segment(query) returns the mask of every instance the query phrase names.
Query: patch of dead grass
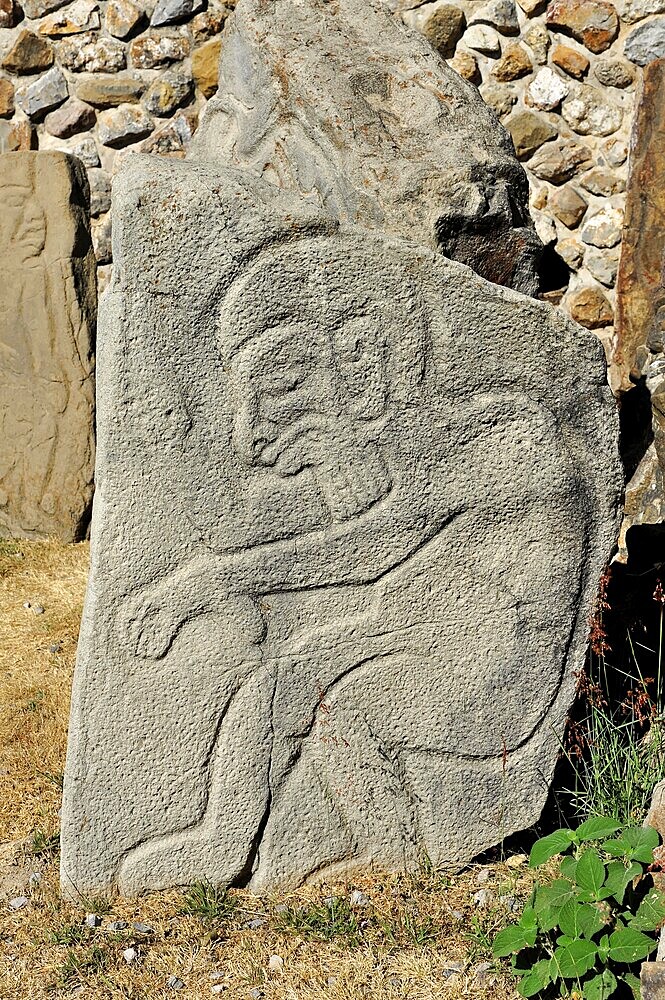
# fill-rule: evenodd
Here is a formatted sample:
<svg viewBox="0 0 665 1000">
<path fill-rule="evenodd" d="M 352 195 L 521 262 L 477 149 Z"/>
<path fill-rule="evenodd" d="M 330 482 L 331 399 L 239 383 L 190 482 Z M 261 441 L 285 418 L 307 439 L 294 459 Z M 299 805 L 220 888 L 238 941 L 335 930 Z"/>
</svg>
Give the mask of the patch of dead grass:
<svg viewBox="0 0 665 1000">
<path fill-rule="evenodd" d="M 515 1000 L 517 993 L 501 966 L 489 965 L 492 934 L 508 920 L 512 901 L 527 896 L 533 880 L 524 865 L 497 864 L 485 869 L 480 881 L 478 867 L 457 874 L 427 870 L 414 875 L 371 872 L 344 883 L 306 886 L 293 893 L 258 898 L 246 891 L 232 891 L 230 912 L 218 918 L 185 913 L 185 893 L 158 893 L 135 900 L 80 900 L 77 906 L 61 900 L 58 891 L 57 826 L 74 655 L 87 572 L 88 546 L 0 542 L 0 998 L 18 1000 L 76 996 L 82 1000 L 226 997 L 230 1000 L 329 1000 L 457 1000 Z M 7 907 L 9 897 L 29 896 L 29 904 L 15 913 Z M 479 909 L 472 897 L 480 888 L 490 890 L 490 904 Z M 84 925 L 86 912 L 104 913 L 99 928 Z M 349 905 L 353 888 L 369 899 L 364 905 Z M 122 954 L 130 946 L 138 952 L 138 959 L 129 966 Z M 283 958 L 282 971 L 269 970 L 271 955 Z M 176 992 L 166 984 L 175 975 L 186 985 Z M 335 906 L 335 928 L 326 925 L 326 911 Z M 137 933 L 133 922 L 151 925 L 152 934 Z M 111 922 L 124 920 L 128 926 L 119 932 L 108 929 Z"/>
</svg>

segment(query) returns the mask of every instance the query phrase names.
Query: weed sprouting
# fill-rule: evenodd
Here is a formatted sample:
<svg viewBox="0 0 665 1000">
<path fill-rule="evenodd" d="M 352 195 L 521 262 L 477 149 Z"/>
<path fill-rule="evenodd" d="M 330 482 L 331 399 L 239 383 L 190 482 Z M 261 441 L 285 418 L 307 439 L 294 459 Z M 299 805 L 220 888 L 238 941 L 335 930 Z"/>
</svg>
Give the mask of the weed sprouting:
<svg viewBox="0 0 665 1000">
<path fill-rule="evenodd" d="M 55 944 L 69 946 L 80 944 L 84 941 L 87 935 L 87 930 L 82 924 L 70 924 L 56 929 L 49 934 L 49 939 Z"/>
<path fill-rule="evenodd" d="M 72 950 L 68 951 L 62 964 L 58 970 L 51 989 L 63 989 L 71 985 L 74 980 L 78 979 L 85 983 L 86 976 L 98 974 L 108 965 L 109 955 L 96 944 L 79 952 Z"/>
<path fill-rule="evenodd" d="M 325 941 L 338 940 L 342 941 L 349 947 L 356 947 L 362 943 L 362 933 L 359 920 L 346 899 L 339 897 L 330 897 L 322 902 L 298 907 L 288 906 L 278 914 L 277 925 L 280 930 L 294 932 L 306 939 L 313 939 Z"/>
<path fill-rule="evenodd" d="M 590 652 L 587 670 L 578 676 L 578 698 L 586 710 L 583 718 L 569 725 L 564 751 L 574 775 L 573 788 L 563 790 L 570 798 L 576 815 L 581 818 L 599 815 L 607 816 L 622 824 L 641 823 L 647 811 L 653 788 L 665 772 L 665 695 L 663 689 L 663 653 L 665 594 L 659 582 L 652 596 L 661 611 L 657 649 L 635 641 L 629 633 L 627 643 L 630 659 L 625 670 L 614 664 L 604 624 L 604 614 L 610 607 L 606 594 L 610 576 L 607 572 L 603 577 L 596 609 L 590 623 Z"/>
<path fill-rule="evenodd" d="M 34 830 L 29 848 L 30 853 L 34 856 L 53 856 L 59 851 L 60 845 L 60 835 L 59 831 L 49 834 L 38 828 Z"/>
<path fill-rule="evenodd" d="M 184 895 L 182 907 L 179 912 L 184 915 L 196 916 L 207 922 L 229 920 L 236 908 L 236 904 L 234 899 L 227 890 L 213 885 L 207 881 L 193 883 Z"/>
</svg>

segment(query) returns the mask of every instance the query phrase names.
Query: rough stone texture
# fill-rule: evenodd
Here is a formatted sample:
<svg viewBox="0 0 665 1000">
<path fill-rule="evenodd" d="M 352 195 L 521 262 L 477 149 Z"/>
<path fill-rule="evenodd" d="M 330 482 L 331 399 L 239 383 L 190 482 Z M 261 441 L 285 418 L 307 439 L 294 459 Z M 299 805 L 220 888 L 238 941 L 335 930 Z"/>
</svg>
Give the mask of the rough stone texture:
<svg viewBox="0 0 665 1000">
<path fill-rule="evenodd" d="M 492 72 L 494 77 L 501 82 L 516 80 L 530 73 L 533 67 L 529 56 L 524 47 L 518 44 L 513 44 L 506 47 L 501 58 L 496 64 Z"/>
<path fill-rule="evenodd" d="M 28 87 L 17 92 L 15 97 L 16 105 L 32 120 L 37 120 L 41 118 L 48 112 L 62 104 L 68 98 L 68 87 L 65 77 L 59 67 L 54 66 L 51 70 Z"/>
<path fill-rule="evenodd" d="M 665 962 L 661 961 L 642 963 L 640 976 L 641 996 L 641 1000 L 665 1000 Z"/>
<path fill-rule="evenodd" d="M 78 77 L 75 82 L 76 92 L 80 99 L 95 106 L 104 108 L 117 106 L 124 103 L 133 103 L 138 101 L 146 86 L 145 82 L 141 78 L 127 74 L 109 75 L 100 75 L 82 76 Z"/>
<path fill-rule="evenodd" d="M 75 0 L 75 2 L 47 17 L 41 23 L 39 29 L 40 33 L 52 37 L 58 37 L 81 33 L 100 28 L 99 6 L 89 0 Z"/>
<path fill-rule="evenodd" d="M 68 542 L 82 537 L 86 532 L 92 492 L 94 439 L 93 434 L 93 359 L 96 306 L 95 263 L 90 244 L 85 171 L 77 161 L 60 153 L 20 153 L 4 153 L 0 158 L 0 251 L 3 279 L 0 291 L 0 535 L 30 537 L 55 535 Z"/>
<path fill-rule="evenodd" d="M 113 38 L 103 38 L 95 39 L 94 34 L 88 33 L 79 37 L 67 39 L 60 43 L 58 53 L 62 65 L 72 72 L 90 72 L 113 73 L 126 67 L 126 51 L 123 43 Z"/>
<path fill-rule="evenodd" d="M 477 9 L 469 19 L 469 23 L 486 23 L 494 27 L 503 34 L 510 35 L 519 35 L 520 26 L 515 5 L 511 0 L 490 0 L 478 9 Z"/>
<path fill-rule="evenodd" d="M 593 53 L 600 53 L 608 49 L 618 34 L 619 22 L 614 6 L 604 0 L 554 0 L 549 5 L 547 11 L 547 21 L 548 25 L 566 32 L 583 44 Z"/>
<path fill-rule="evenodd" d="M 544 65 L 547 61 L 547 56 L 551 43 L 551 39 L 549 33 L 543 24 L 534 23 L 527 28 L 523 35 L 523 40 L 530 49 L 533 55 L 533 60 L 536 65 Z"/>
<path fill-rule="evenodd" d="M 33 150 L 36 146 L 36 137 L 35 130 L 29 122 L 25 121 L 18 121 L 8 122 L 2 121 L 0 124 L 0 153 L 23 151 Z"/>
<path fill-rule="evenodd" d="M 450 60 L 449 64 L 452 69 L 465 79 L 475 84 L 479 84 L 482 78 L 476 57 L 470 52 L 461 51 Z"/>
<path fill-rule="evenodd" d="M 57 110 L 52 112 L 46 117 L 45 124 L 46 131 L 51 135 L 61 138 L 68 138 L 74 135 L 88 130 L 94 127 L 96 117 L 94 108 L 75 99 L 69 101 Z"/>
<path fill-rule="evenodd" d="M 613 317 L 612 308 L 604 293 L 599 288 L 583 288 L 573 294 L 569 301 L 570 312 L 574 320 L 589 329 L 595 329 L 607 326 L 612 323 Z"/>
<path fill-rule="evenodd" d="M 623 219 L 623 213 L 618 209 L 610 207 L 588 217 L 584 227 L 581 231 L 581 239 L 586 243 L 598 248 L 613 248 L 620 242 Z"/>
<path fill-rule="evenodd" d="M 152 120 L 143 108 L 135 105 L 128 104 L 101 111 L 98 117 L 100 142 L 105 145 L 115 147 L 121 147 L 146 136 L 155 128 Z"/>
<path fill-rule="evenodd" d="M 530 162 L 530 169 L 535 176 L 542 180 L 546 180 L 553 184 L 561 184 L 568 180 L 578 172 L 591 164 L 590 150 L 586 147 L 572 141 L 557 140 L 537 150 Z"/>
<path fill-rule="evenodd" d="M 601 85 L 606 86 L 623 89 L 630 86 L 635 81 L 635 71 L 631 65 L 623 60 L 600 60 L 596 65 L 594 70 L 596 78 Z"/>
<path fill-rule="evenodd" d="M 663 405 L 665 344 L 663 334 L 665 327 L 665 284 L 663 280 L 663 263 L 665 258 L 665 161 L 663 154 L 665 139 L 665 61 L 657 61 L 646 67 L 632 135 L 632 147 L 623 236 L 617 282 L 616 336 L 613 344 L 611 372 L 615 390 L 621 394 L 629 392 L 641 378 L 651 396 L 653 441 L 627 488 L 626 514 L 622 535 L 623 539 L 632 525 L 660 523 L 665 519 L 663 471 L 665 467 L 665 409 Z"/>
<path fill-rule="evenodd" d="M 0 28 L 10 28 L 14 26 L 17 14 L 16 7 L 14 0 L 0 0 Z"/>
<path fill-rule="evenodd" d="M 186 103 L 191 96 L 193 88 L 193 80 L 180 69 L 171 69 L 156 79 L 145 94 L 144 99 L 145 106 L 150 113 L 162 117 L 171 115 L 176 109 Z"/>
<path fill-rule="evenodd" d="M 454 56 L 457 43 L 462 36 L 466 27 L 466 19 L 463 10 L 450 4 L 443 4 L 434 10 L 424 23 L 422 30 L 425 36 L 444 58 L 450 58 Z"/>
<path fill-rule="evenodd" d="M 112 36 L 122 39 L 128 38 L 139 26 L 145 19 L 145 13 L 129 0 L 109 0 L 105 14 L 105 25 L 107 30 Z"/>
<path fill-rule="evenodd" d="M 2 68 L 11 73 L 19 75 L 36 73 L 51 66 L 54 59 L 52 47 L 48 41 L 23 28 L 10 49 L 2 60 Z"/>
<path fill-rule="evenodd" d="M 568 46 L 559 44 L 552 49 L 552 62 L 557 66 L 576 79 L 580 79 L 584 77 L 588 71 L 590 63 L 588 58 L 582 53 Z"/>
<path fill-rule="evenodd" d="M 574 131 L 582 135 L 589 135 L 606 136 L 614 133 L 620 128 L 622 121 L 622 113 L 620 108 L 602 99 L 594 88 L 583 86 L 578 86 L 563 103 L 561 112 L 564 119 Z"/>
<path fill-rule="evenodd" d="M 21 5 L 26 16 L 32 20 L 40 18 L 52 11 L 62 7 L 68 0 L 21 0 Z"/>
<path fill-rule="evenodd" d="M 570 123 L 561 114 L 564 105 L 580 108 L 582 128 L 599 116 L 576 104 L 578 75 L 582 74 L 591 108 L 605 107 L 599 131 L 620 120 L 609 141 L 591 131 L 585 137 L 586 163 L 571 169 L 567 155 L 543 147 L 519 153 L 532 185 L 532 204 L 543 201 L 535 216 L 540 233 L 557 247 L 571 234 L 546 204 L 551 187 L 588 168 L 610 171 L 616 180 L 606 183 L 614 207 L 622 208 L 626 175 L 627 141 L 636 89 L 635 66 L 624 57 L 624 45 L 635 24 L 659 0 L 636 0 L 631 14 L 626 0 L 616 8 L 625 19 L 608 50 L 598 55 L 570 36 L 571 30 L 548 25 L 545 5 L 539 0 L 523 0 L 516 8 L 510 0 L 436 0 L 390 0 L 396 21 L 410 24 L 450 54 L 447 64 L 479 89 L 482 98 L 501 120 L 526 112 L 538 115 L 545 130 L 555 128 L 564 150 L 572 140 Z M 99 142 L 99 126 L 92 118 L 84 151 L 89 167 L 102 166 L 110 175 L 118 170 L 122 157 L 146 150 L 170 157 L 183 157 L 208 99 L 217 91 L 219 54 L 231 29 L 233 1 L 210 0 L 204 10 L 157 29 L 149 26 L 150 15 L 155 13 L 154 1 L 145 8 L 136 0 L 76 0 L 66 5 L 50 0 L 27 0 L 31 19 L 17 24 L 21 8 L 12 0 L 0 0 L 0 21 L 10 18 L 15 26 L 0 32 L 0 62 L 7 56 L 25 28 L 46 42 L 41 30 L 55 23 L 73 23 L 70 11 L 98 6 L 101 27 L 68 38 L 55 38 L 46 55 L 64 69 L 71 97 L 99 109 L 137 102 L 149 89 L 160 125 L 149 137 L 135 138 L 120 150 Z M 84 135 L 56 136 L 39 120 L 28 130 L 22 110 L 10 102 L 2 113 L 10 125 L 0 130 L 1 148 L 28 141 L 45 149 L 59 148 L 75 153 Z M 597 273 L 611 274 L 613 248 L 604 249 L 606 264 L 600 263 L 594 247 L 591 269 L 583 261 L 571 277 L 568 291 L 562 289 L 561 307 L 568 309 L 568 296 L 582 286 L 594 287 Z M 172 70 L 195 84 L 183 101 L 166 99 L 171 84 L 159 82 Z M 16 91 L 24 84 L 15 68 L 2 71 Z M 589 215 L 604 207 L 601 192 L 591 192 Z M 516 42 L 528 57 L 515 64 L 510 47 Z M 80 62 L 83 47 L 87 70 L 67 68 Z M 582 7 L 565 8 L 582 23 Z M 187 10 L 187 5 L 173 0 L 173 9 Z M 22 72 L 45 73 L 29 64 Z M 614 304 L 614 289 L 608 289 L 608 299 Z M 110 261 L 110 247 L 104 241 L 105 254 Z M 466 31 L 459 39 L 459 26 L 466 24 Z M 446 41 L 446 25 L 452 30 Z"/>
<path fill-rule="evenodd" d="M 567 228 L 572 229 L 576 227 L 582 219 L 589 204 L 575 187 L 566 186 L 552 193 L 548 200 L 552 212 Z"/>
<path fill-rule="evenodd" d="M 529 157 L 546 142 L 553 139 L 558 135 L 554 127 L 537 115 L 529 111 L 522 111 L 512 116 L 504 123 L 511 136 L 518 159 L 524 159 Z"/>
<path fill-rule="evenodd" d="M 15 104 L 14 100 L 15 94 L 15 89 L 11 82 L 7 79 L 0 77 L 0 118 L 4 118 L 11 117 L 14 111 Z"/>
<path fill-rule="evenodd" d="M 501 51 L 501 42 L 498 34 L 493 28 L 480 24 L 473 24 L 466 32 L 464 36 L 464 40 L 467 46 L 479 52 L 495 57 L 500 55 Z"/>
<path fill-rule="evenodd" d="M 649 62 L 665 57 L 665 18 L 659 18 L 639 26 L 633 30 L 626 40 L 624 48 L 625 57 L 640 66 L 646 66 Z"/>
<path fill-rule="evenodd" d="M 152 26 L 158 27 L 178 22 L 187 19 L 200 11 L 204 5 L 204 0 L 158 0 L 153 12 L 150 22 Z"/>
<path fill-rule="evenodd" d="M 62 874 L 65 893 L 135 892 L 200 879 L 262 888 L 366 865 L 413 866 L 425 850 L 433 863 L 466 858 L 536 819 L 544 802 L 586 643 L 586 622 L 599 574 L 614 544 L 620 488 L 616 419 L 599 344 L 551 307 L 486 281 L 441 253 L 439 233 L 455 204 L 459 233 L 476 196 L 494 196 L 489 176 L 522 177 L 503 134 L 472 88 L 451 75 L 416 34 L 398 27 L 374 0 L 339 0 L 338 4 L 242 1 L 223 49 L 219 92 L 207 108 L 187 162 L 129 155 L 114 184 L 115 265 L 100 333 L 100 449 L 91 579 L 80 638 L 62 816 Z M 499 213 L 506 187 L 485 222 L 484 250 L 507 237 Z M 391 146 L 377 132 L 389 110 Z"/>
<path fill-rule="evenodd" d="M 665 0 L 618 0 L 615 4 L 618 13 L 622 21 L 626 23 L 633 23 L 653 14 L 657 14 L 665 12 Z"/>
<path fill-rule="evenodd" d="M 137 69 L 153 69 L 174 62 L 182 60 L 189 52 L 189 44 L 186 38 L 182 36 L 163 35 L 155 32 L 150 32 L 134 40 L 130 45 L 130 53 L 133 66 Z"/>
<path fill-rule="evenodd" d="M 357 24 L 348 40 L 342 40 L 333 17 L 326 18 L 332 38 L 329 58 L 311 63 L 307 56 L 312 14 L 307 4 L 299 16 L 296 6 L 287 1 L 284 11 L 294 18 L 291 25 L 279 16 L 278 39 L 267 46 L 261 41 L 262 17 L 253 28 L 237 11 L 221 51 L 219 93 L 207 104 L 205 122 L 193 140 L 202 158 L 226 164 L 228 148 L 234 149 L 233 164 L 269 176 L 284 189 L 314 196 L 342 222 L 352 221 L 439 247 L 444 254 L 469 265 L 489 279 L 532 293 L 536 288 L 535 264 L 541 248 L 526 210 L 526 177 L 514 159 L 511 141 L 484 106 L 475 89 L 453 74 L 422 39 L 414 58 L 414 33 L 391 34 L 391 46 L 374 52 L 372 70 L 344 70 L 347 46 L 365 47 L 366 30 Z M 404 48 L 418 80 L 436 80 L 448 108 L 448 126 L 444 131 L 435 127 L 441 113 L 438 96 L 423 87 L 404 89 L 395 62 Z M 240 63 L 250 60 L 256 80 L 264 81 L 260 110 L 251 113 Z M 350 115 L 364 127 L 344 126 Z M 483 169 L 489 157 L 501 168 Z M 280 82 L 285 73 L 290 83 L 286 91 Z M 316 129 L 316 143 L 306 137 Z M 330 136 L 320 145 L 319 135 Z"/>
<path fill-rule="evenodd" d="M 569 85 L 551 69 L 547 67 L 539 71 L 529 85 L 527 95 L 529 104 L 542 110 L 552 110 L 558 107 L 569 92 Z"/>
<path fill-rule="evenodd" d="M 206 98 L 212 97 L 218 89 L 219 63 L 222 43 L 221 39 L 214 38 L 206 42 L 194 51 L 192 55 L 192 72 L 196 85 Z"/>
</svg>

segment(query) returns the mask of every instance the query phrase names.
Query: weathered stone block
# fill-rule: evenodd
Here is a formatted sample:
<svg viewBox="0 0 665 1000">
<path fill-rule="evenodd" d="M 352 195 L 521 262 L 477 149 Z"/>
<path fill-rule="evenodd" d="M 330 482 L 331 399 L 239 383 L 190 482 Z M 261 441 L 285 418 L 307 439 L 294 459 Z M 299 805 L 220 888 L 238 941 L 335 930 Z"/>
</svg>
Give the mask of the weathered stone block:
<svg viewBox="0 0 665 1000">
<path fill-rule="evenodd" d="M 13 74 L 31 74 L 47 69 L 54 61 L 53 49 L 49 42 L 28 30 L 23 29 L 2 61 L 2 68 Z"/>
<path fill-rule="evenodd" d="M 547 9 L 547 24 L 569 33 L 594 53 L 601 53 L 609 47 L 617 36 L 619 28 L 619 20 L 614 6 L 604 0 L 552 0 Z"/>
<path fill-rule="evenodd" d="M 3 280 L 0 292 L 0 534 L 31 537 L 55 535 L 69 542 L 81 538 L 86 532 L 92 495 L 94 446 L 93 417 L 94 406 L 93 359 L 96 304 L 95 267 L 90 241 L 85 170 L 75 159 L 62 153 L 5 153 L 0 158 L 0 252 Z"/>
<path fill-rule="evenodd" d="M 395 867 L 469 857 L 536 818 L 543 806 L 586 643 L 586 621 L 599 573 L 613 547 L 622 480 L 616 451 L 616 418 L 599 343 L 547 305 L 485 280 L 444 255 L 481 217 L 484 255 L 506 253 L 510 231 L 499 214 L 508 192 L 491 188 L 497 177 L 521 178 L 506 135 L 478 98 L 416 34 L 404 29 L 374 0 L 340 0 L 335 5 L 241 0 L 221 59 L 219 96 L 208 104 L 188 161 L 128 156 L 114 183 L 114 268 L 100 335 L 100 441 L 92 573 L 80 643 L 62 818 L 62 878 L 66 892 L 137 891 L 200 880 L 261 888 L 372 863 Z"/>
</svg>

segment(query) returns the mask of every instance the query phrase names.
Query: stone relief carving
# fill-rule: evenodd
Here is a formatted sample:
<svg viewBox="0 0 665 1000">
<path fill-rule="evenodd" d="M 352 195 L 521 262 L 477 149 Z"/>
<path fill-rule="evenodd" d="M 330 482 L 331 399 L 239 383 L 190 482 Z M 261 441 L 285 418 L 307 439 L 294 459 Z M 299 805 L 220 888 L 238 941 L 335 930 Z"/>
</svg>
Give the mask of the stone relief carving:
<svg viewBox="0 0 665 1000">
<path fill-rule="evenodd" d="M 61 155 L 3 154 L 0 193 L 0 246 L 4 279 L 0 300 L 0 533 L 32 536 L 55 534 L 70 541 L 86 531 L 92 492 L 92 470 L 94 450 L 92 360 L 95 314 L 95 278 L 82 193 L 77 206 L 76 186 L 87 190 L 84 174 L 73 161 Z"/>
<path fill-rule="evenodd" d="M 264 887 L 333 873 L 360 864 L 411 865 L 425 850 L 434 863 L 470 857 L 537 818 L 546 796 L 586 639 L 586 620 L 600 571 L 614 544 L 621 487 L 614 414 L 598 342 L 547 305 L 491 284 L 421 242 L 336 219 L 319 203 L 248 172 L 207 160 L 179 163 L 134 156 L 120 174 L 114 193 L 116 271 L 103 305 L 100 365 L 100 435 L 92 571 L 77 665 L 62 823 L 62 879 L 66 893 L 117 886 L 127 894 L 208 878 L 216 884 Z M 344 0 L 337 15 L 357 15 L 355 0 Z"/>
</svg>

